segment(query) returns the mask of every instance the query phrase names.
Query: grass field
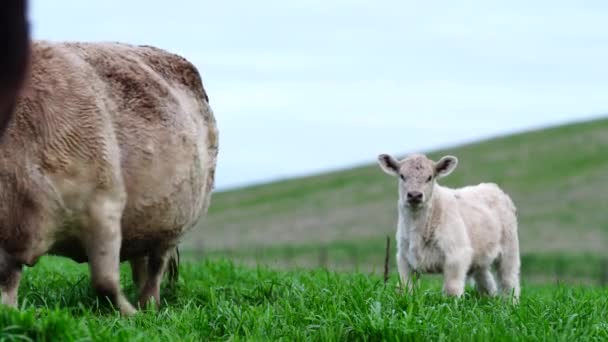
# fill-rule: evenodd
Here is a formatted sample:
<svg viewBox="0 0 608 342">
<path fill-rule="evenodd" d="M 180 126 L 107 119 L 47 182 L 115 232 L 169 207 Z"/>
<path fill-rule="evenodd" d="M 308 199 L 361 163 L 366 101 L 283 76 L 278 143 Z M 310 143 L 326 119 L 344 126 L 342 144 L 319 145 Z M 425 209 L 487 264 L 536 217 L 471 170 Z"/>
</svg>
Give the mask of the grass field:
<svg viewBox="0 0 608 342">
<path fill-rule="evenodd" d="M 470 289 L 460 301 L 441 296 L 441 283 L 433 279 L 424 280 L 414 295 L 407 297 L 395 295 L 396 276 L 385 286 L 380 276 L 361 273 L 344 273 L 315 270 L 274 271 L 266 268 L 244 268 L 227 261 L 209 261 L 196 264 L 188 263 L 182 266 L 180 281 L 175 293 L 163 288 L 163 294 L 168 303 L 157 313 L 149 310 L 129 319 L 121 318 L 106 305 L 100 305 L 89 286 L 87 267 L 63 259 L 47 256 L 35 268 L 27 270 L 21 289 L 21 312 L 9 309 L 0 309 L 0 341 L 162 341 L 241 340 L 327 340 L 472 341 L 515 341 L 524 340 L 557 341 L 604 341 L 608 339 L 608 288 L 528 285 L 524 283 L 521 302 L 518 306 L 507 304 L 501 299 L 480 297 Z M 123 283 L 129 296 L 133 299 L 134 294 L 127 267 L 123 267 Z"/>
<path fill-rule="evenodd" d="M 215 193 L 208 217 L 185 240 L 181 248 L 189 255 L 200 258 L 208 255 L 232 258 L 252 265 L 260 262 L 281 268 L 326 266 L 336 269 L 369 271 L 382 268 L 386 235 L 394 236 L 396 221 L 397 182 L 382 172 L 376 164 L 375 155 L 370 157 L 370 165 L 313 176 Z M 552 274 L 560 269 L 564 259 L 573 266 L 568 270 L 593 267 L 585 276 L 598 279 L 603 264 L 599 260 L 608 258 L 608 217 L 606 213 L 608 174 L 608 118 L 506 136 L 429 153 L 433 159 L 448 153 L 458 156 L 460 163 L 454 173 L 441 181 L 447 186 L 460 186 L 487 181 L 496 182 L 512 196 L 518 208 L 520 238 L 522 255 L 535 264 L 545 260 L 549 266 L 539 268 Z"/>
<path fill-rule="evenodd" d="M 44 257 L 38 265 L 25 271 L 20 290 L 21 312 L 0 307 L 0 341 L 105 341 L 296 340 L 502 341 L 534 340 L 547 341 L 608 341 L 608 288 L 596 284 L 608 282 L 608 215 L 605 208 L 608 201 L 608 118 L 515 135 L 432 153 L 432 158 L 448 152 L 459 157 L 461 165 L 444 183 L 454 187 L 488 180 L 499 183 L 513 198 L 519 210 L 523 281 L 521 305 L 512 306 L 497 298 L 478 297 L 470 288 L 461 300 L 445 298 L 441 293 L 441 277 L 425 276 L 418 291 L 413 296 L 397 296 L 395 290 L 397 279 L 394 269 L 386 287 L 378 271 L 383 268 L 385 237 L 394 235 L 396 216 L 396 183 L 373 165 L 309 177 L 215 193 L 208 218 L 187 237 L 181 247 L 184 256 L 179 283 L 175 290 L 163 289 L 163 298 L 167 301 L 159 313 L 149 310 L 127 320 L 96 299 L 90 286 L 87 267 L 57 257 Z M 135 296 L 128 266 L 122 265 L 122 284 L 132 302 Z M 394 266 L 394 240 L 390 260 Z"/>
</svg>

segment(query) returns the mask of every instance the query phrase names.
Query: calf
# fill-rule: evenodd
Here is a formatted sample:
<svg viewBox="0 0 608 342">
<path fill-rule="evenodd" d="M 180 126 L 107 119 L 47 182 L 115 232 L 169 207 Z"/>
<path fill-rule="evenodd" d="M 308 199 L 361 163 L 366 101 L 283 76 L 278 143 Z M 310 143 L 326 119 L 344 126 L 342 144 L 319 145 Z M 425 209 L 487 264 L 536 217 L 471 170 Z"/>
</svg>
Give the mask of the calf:
<svg viewBox="0 0 608 342">
<path fill-rule="evenodd" d="M 0 143 L 0 289 L 3 304 L 15 306 L 22 265 L 34 265 L 40 256 L 47 254 L 66 256 L 76 261 L 89 263 L 93 286 L 101 296 L 108 297 L 123 314 L 134 314 L 136 309 L 126 300 L 119 286 L 119 261 L 130 261 L 139 293 L 139 305 L 145 305 L 151 297 L 159 303 L 159 285 L 168 262 L 175 253 L 180 239 L 208 209 L 213 186 L 218 144 L 216 123 L 198 72 L 193 65 L 181 57 L 153 47 L 113 43 L 54 43 L 38 41 L 32 43 L 29 77 L 16 104 L 14 114 Z"/>
<path fill-rule="evenodd" d="M 516 301 L 520 294 L 519 281 L 520 263 L 516 209 L 511 199 L 496 184 L 487 183 L 455 189 L 444 187 L 437 183 L 437 179 L 449 175 L 455 168 L 458 162 L 456 157 L 446 156 L 435 162 L 420 154 L 415 154 L 399 161 L 388 155 L 384 154 L 378 156 L 379 165 L 387 174 L 397 177 L 399 182 L 398 221 L 396 237 L 397 243 L 397 264 L 402 286 L 410 288 L 409 271 L 432 273 L 444 272 L 444 290 L 447 295 L 459 296 L 463 294 L 467 276 L 472 276 L 479 292 L 495 296 L 497 287 L 491 272 L 491 266 L 496 263 L 501 287 L 504 292 L 512 293 Z"/>
</svg>

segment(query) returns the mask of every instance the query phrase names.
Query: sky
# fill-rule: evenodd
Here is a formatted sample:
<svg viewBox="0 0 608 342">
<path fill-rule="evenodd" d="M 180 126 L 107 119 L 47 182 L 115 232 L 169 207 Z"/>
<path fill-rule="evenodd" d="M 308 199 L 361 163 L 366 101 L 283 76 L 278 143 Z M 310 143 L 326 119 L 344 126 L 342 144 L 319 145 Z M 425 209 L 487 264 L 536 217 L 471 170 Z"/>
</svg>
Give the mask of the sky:
<svg viewBox="0 0 608 342">
<path fill-rule="evenodd" d="M 375 162 L 378 153 L 400 154 L 426 151 L 513 132 L 602 116 L 608 112 L 608 1 L 527 1 L 435 1 L 285 0 L 225 1 L 177 0 L 173 1 L 109 0 L 33 0 L 29 8 L 34 39 L 93 41 L 114 41 L 153 45 L 182 55 L 195 64 L 201 73 L 220 132 L 220 147 L 215 188 L 221 190 Z"/>
</svg>

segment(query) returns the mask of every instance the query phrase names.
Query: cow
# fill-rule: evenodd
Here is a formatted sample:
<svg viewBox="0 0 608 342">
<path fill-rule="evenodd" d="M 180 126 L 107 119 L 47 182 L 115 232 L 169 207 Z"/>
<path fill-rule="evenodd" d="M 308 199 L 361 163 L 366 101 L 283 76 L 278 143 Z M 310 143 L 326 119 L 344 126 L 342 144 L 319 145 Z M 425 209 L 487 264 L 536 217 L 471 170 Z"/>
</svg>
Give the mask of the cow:
<svg viewBox="0 0 608 342">
<path fill-rule="evenodd" d="M 487 183 L 455 189 L 442 186 L 437 183 L 437 179 L 447 176 L 457 167 L 458 159 L 453 156 L 445 156 L 436 162 L 421 154 L 413 154 L 400 161 L 387 154 L 380 154 L 377 159 L 382 171 L 398 179 L 398 221 L 396 237 L 397 245 L 397 264 L 401 284 L 405 290 L 411 290 L 410 272 L 431 273 L 444 273 L 444 291 L 447 295 L 459 297 L 463 294 L 467 277 L 472 276 L 479 292 L 494 296 L 497 292 L 497 287 L 490 268 L 496 263 L 501 287 L 504 293 L 513 295 L 515 302 L 519 298 L 520 290 L 519 282 L 520 262 L 516 208 L 510 197 L 494 183 Z"/>
<path fill-rule="evenodd" d="M 29 76 L 16 103 L 14 114 L 0 143 L 0 289 L 3 305 L 16 306 L 18 288 L 23 265 L 33 266 L 42 255 L 57 255 L 88 263 L 93 287 L 98 295 L 109 300 L 125 316 L 138 312 L 124 295 L 119 284 L 119 263 L 129 260 L 139 294 L 138 305 L 143 308 L 153 297 L 158 307 L 160 300 L 159 286 L 169 259 L 174 258 L 180 238 L 198 222 L 208 210 L 214 183 L 218 146 L 218 129 L 199 72 L 191 63 L 182 57 L 155 47 L 112 42 L 97 43 L 32 41 Z"/>
</svg>

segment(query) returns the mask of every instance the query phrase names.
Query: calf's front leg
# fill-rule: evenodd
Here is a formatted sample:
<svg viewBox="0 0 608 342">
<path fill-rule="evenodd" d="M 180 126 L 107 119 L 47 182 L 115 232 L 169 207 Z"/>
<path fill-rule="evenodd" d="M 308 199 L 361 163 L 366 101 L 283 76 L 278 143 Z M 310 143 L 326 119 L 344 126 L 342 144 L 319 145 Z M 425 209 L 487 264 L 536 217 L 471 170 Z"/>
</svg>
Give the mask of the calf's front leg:
<svg viewBox="0 0 608 342">
<path fill-rule="evenodd" d="M 417 277 L 413 279 L 410 275 L 411 272 L 410 267 L 407 261 L 407 258 L 404 252 L 399 250 L 396 257 L 401 289 L 405 293 L 411 293 L 415 284 L 414 283 Z"/>
<path fill-rule="evenodd" d="M 470 266 L 472 258 L 472 250 L 470 249 L 460 249 L 446 255 L 446 260 L 444 268 L 444 292 L 449 296 L 459 297 L 463 295 L 466 281 L 467 272 Z"/>
</svg>

